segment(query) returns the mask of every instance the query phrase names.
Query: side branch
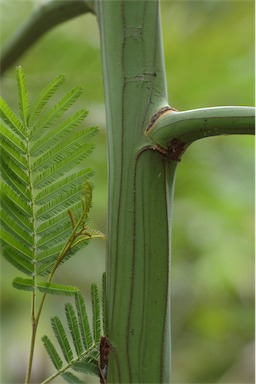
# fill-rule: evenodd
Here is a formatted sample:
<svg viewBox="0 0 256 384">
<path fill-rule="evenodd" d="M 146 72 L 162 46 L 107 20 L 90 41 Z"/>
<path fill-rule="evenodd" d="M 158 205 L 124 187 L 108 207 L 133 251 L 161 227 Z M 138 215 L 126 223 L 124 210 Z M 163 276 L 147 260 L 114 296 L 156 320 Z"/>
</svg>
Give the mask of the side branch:
<svg viewBox="0 0 256 384">
<path fill-rule="evenodd" d="M 173 159 L 178 161 L 181 154 L 189 144 L 199 139 L 211 136 L 237 134 L 255 134 L 255 108 L 251 107 L 216 107 L 191 110 L 179 112 L 172 109 L 163 109 L 163 113 L 160 113 L 156 120 L 154 115 L 145 133 L 148 138 L 156 144 L 157 148 L 162 148 L 177 158 Z M 176 154 L 171 152 L 176 151 Z"/>
<path fill-rule="evenodd" d="M 84 0 L 53 0 L 36 8 L 34 12 L 30 16 L 11 38 L 7 42 L 3 48 L 0 60 L 0 73 L 1 75 L 41 37 L 44 34 L 54 27 L 61 23 L 71 19 L 84 13 L 90 12 L 94 13 L 93 5 L 94 1 Z"/>
</svg>

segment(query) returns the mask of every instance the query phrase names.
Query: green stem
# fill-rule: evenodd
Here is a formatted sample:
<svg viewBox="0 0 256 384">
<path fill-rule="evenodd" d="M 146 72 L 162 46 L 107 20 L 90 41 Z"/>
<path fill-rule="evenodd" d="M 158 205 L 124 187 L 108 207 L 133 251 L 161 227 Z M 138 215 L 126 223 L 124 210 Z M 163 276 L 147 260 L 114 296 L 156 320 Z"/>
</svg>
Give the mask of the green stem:
<svg viewBox="0 0 256 384">
<path fill-rule="evenodd" d="M 36 229 L 35 231 L 36 225 L 36 214 L 35 216 L 36 209 L 34 195 L 35 197 L 35 191 L 33 183 L 32 171 L 31 162 L 31 157 L 29 143 L 27 139 L 27 152 L 28 170 L 28 174 L 30 185 L 31 204 L 32 212 L 32 217 L 33 239 L 33 264 L 34 268 L 33 279 L 33 284 L 34 288 L 32 293 L 31 312 L 31 329 L 32 327 L 31 340 L 29 354 L 28 363 L 25 380 L 25 384 L 29 384 L 30 382 L 32 370 L 33 361 L 37 328 L 38 323 L 36 319 L 36 280 L 37 274 L 36 276 L 37 264 L 37 253 L 38 251 L 37 246 Z M 26 125 L 27 136 L 28 138 L 30 133 Z"/>
<path fill-rule="evenodd" d="M 36 302 L 36 293 L 34 290 L 32 293 L 31 313 L 31 318 L 32 330 L 30 346 L 29 357 L 28 363 L 25 380 L 25 384 L 29 384 L 30 382 L 32 369 L 34 352 L 35 347 L 35 343 L 37 330 L 37 323 L 35 314 Z"/>
<path fill-rule="evenodd" d="M 54 0 L 38 6 L 36 9 L 16 32 L 7 42 L 3 48 L 0 63 L 0 73 L 2 74 L 40 38 L 44 34 L 54 27 L 61 23 L 87 12 L 94 12 L 93 7 L 93 1 L 85 0 Z"/>
<path fill-rule="evenodd" d="M 157 1 L 98 1 L 98 15 L 101 37 L 103 69 L 105 85 L 109 164 L 108 241 L 106 276 L 107 331 L 112 348 L 110 353 L 107 380 L 111 383 L 170 383 L 170 288 L 169 279 L 170 221 L 172 195 L 176 163 L 151 148 L 149 140 L 145 137 L 144 133 L 153 115 L 167 103 L 161 37 L 160 15 Z"/>
<path fill-rule="evenodd" d="M 231 107 L 218 107 L 197 109 L 179 112 L 165 108 L 158 115 L 153 117 L 145 133 L 147 137 L 151 139 L 157 145 L 168 150 L 171 145 L 172 147 L 172 140 L 179 140 L 185 147 L 196 140 L 206 137 L 219 135 L 242 134 L 255 134 L 255 108 L 249 107 L 229 106 Z"/>
</svg>

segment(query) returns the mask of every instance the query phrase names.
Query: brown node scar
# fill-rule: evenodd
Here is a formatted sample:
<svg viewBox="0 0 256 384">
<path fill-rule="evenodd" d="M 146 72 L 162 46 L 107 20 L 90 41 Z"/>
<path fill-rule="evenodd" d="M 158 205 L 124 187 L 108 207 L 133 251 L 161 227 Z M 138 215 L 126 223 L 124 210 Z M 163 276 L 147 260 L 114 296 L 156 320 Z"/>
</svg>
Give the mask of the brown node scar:
<svg viewBox="0 0 256 384">
<path fill-rule="evenodd" d="M 160 117 L 161 116 L 165 114 L 166 112 L 170 111 L 174 111 L 178 112 L 177 111 L 175 108 L 168 106 L 166 106 L 162 108 L 155 113 L 150 121 L 150 122 L 147 128 L 147 131 L 151 129 L 155 123 Z"/>
<path fill-rule="evenodd" d="M 181 160 L 181 156 L 185 150 L 184 146 L 185 146 L 186 143 L 177 138 L 173 138 L 168 146 L 168 152 L 171 159 L 175 161 L 179 161 Z"/>
<path fill-rule="evenodd" d="M 103 384 L 107 384 L 107 377 L 108 361 L 109 355 L 111 348 L 109 341 L 107 336 L 102 336 L 100 340 L 100 352 L 99 356 L 98 365 L 100 376 L 100 383 Z"/>
<path fill-rule="evenodd" d="M 157 145 L 155 147 L 151 147 L 151 149 L 156 150 L 162 154 L 162 155 L 165 159 L 169 159 L 175 161 L 179 161 L 181 160 L 181 156 L 185 150 L 184 146 L 185 148 L 186 143 L 177 138 L 173 139 L 172 139 L 167 149 Z"/>
</svg>

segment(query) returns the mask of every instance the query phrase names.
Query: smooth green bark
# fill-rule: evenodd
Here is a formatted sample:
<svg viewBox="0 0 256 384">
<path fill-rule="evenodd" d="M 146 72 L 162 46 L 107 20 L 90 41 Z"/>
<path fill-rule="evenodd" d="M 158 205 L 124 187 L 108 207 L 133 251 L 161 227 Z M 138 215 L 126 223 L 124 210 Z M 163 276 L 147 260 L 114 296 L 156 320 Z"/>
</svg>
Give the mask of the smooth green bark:
<svg viewBox="0 0 256 384">
<path fill-rule="evenodd" d="M 151 147 L 144 133 L 153 115 L 167 103 L 161 40 L 159 10 L 157 1 L 100 1 L 98 5 L 98 16 L 101 38 L 107 121 L 109 175 L 109 201 L 107 271 L 107 326 L 109 339 L 112 346 L 109 362 L 108 383 L 170 383 L 170 335 L 169 240 L 172 193 L 176 164 Z"/>
</svg>

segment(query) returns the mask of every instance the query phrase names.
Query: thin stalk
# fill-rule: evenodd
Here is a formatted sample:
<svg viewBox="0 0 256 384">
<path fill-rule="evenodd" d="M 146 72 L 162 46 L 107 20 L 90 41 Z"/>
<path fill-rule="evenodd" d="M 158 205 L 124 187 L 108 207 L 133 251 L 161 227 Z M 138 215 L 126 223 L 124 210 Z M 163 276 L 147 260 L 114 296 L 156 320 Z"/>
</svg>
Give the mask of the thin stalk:
<svg viewBox="0 0 256 384">
<path fill-rule="evenodd" d="M 53 0 L 38 6 L 35 10 L 10 39 L 6 43 L 3 48 L 0 63 L 0 73 L 2 74 L 40 38 L 43 35 L 51 29 L 61 23 L 88 12 L 93 12 L 93 1 L 85 0 Z"/>
<path fill-rule="evenodd" d="M 37 330 L 37 323 L 35 315 L 36 301 L 36 294 L 35 289 L 32 293 L 31 313 L 31 318 L 32 330 L 30 346 L 29 357 L 28 363 L 25 380 L 25 384 L 29 384 L 30 382 L 32 369 L 34 352 L 35 347 L 35 343 Z"/>
<path fill-rule="evenodd" d="M 31 311 L 32 331 L 30 347 L 28 364 L 25 381 L 25 384 L 29 384 L 30 383 L 33 361 L 33 360 L 37 330 L 40 318 L 46 298 L 47 294 L 48 293 L 44 293 L 40 302 L 37 313 L 36 312 L 36 290 L 34 290 L 32 294 L 32 307 Z M 71 220 L 72 228 L 72 232 L 69 238 L 65 244 L 56 261 L 48 277 L 47 282 L 49 283 L 51 282 L 58 267 L 63 259 L 68 253 L 71 249 L 74 243 L 78 236 L 82 233 L 83 229 L 78 231 L 88 213 L 88 207 L 84 205 L 84 210 L 76 224 L 70 211 L 69 213 Z M 36 283 L 33 285 L 36 286 Z"/>
<path fill-rule="evenodd" d="M 35 193 L 33 182 L 33 174 L 31 164 L 31 156 L 30 151 L 29 140 L 26 141 L 27 149 L 28 174 L 30 185 L 31 208 L 32 212 L 32 225 L 33 231 L 32 235 L 33 241 L 33 269 L 34 267 L 33 276 L 33 284 L 34 288 L 32 293 L 31 312 L 31 329 L 32 327 L 31 340 L 29 354 L 28 363 L 25 380 L 25 384 L 29 384 L 30 382 L 34 354 L 36 335 L 37 331 L 36 310 L 36 280 L 37 258 L 37 254 L 38 248 L 37 250 L 36 225 L 36 218 L 35 211 L 36 213 L 35 201 L 34 197 Z M 26 125 L 27 135 L 29 138 L 30 133 Z"/>
</svg>

